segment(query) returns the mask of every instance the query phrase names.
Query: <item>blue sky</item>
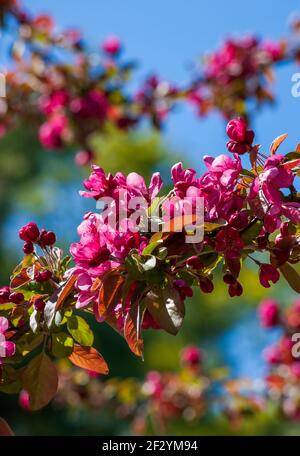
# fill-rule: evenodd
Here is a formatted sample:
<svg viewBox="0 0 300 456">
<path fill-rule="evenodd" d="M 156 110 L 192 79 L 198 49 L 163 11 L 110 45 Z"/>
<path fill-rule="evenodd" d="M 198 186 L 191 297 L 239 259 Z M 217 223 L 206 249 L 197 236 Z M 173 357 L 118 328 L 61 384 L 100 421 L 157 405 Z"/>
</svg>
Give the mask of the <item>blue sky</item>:
<svg viewBox="0 0 300 456">
<path fill-rule="evenodd" d="M 253 33 L 266 38 L 278 38 L 288 33 L 290 19 L 298 11 L 300 16 L 300 5 L 298 1 L 266 0 L 262 1 L 254 0 L 246 3 L 235 0 L 217 0 L 213 2 L 169 0 L 142 1 L 138 0 L 87 0 L 83 1 L 65 0 L 24 0 L 24 4 L 33 12 L 50 12 L 56 19 L 57 24 L 62 27 L 77 26 L 83 31 L 88 42 L 96 48 L 106 35 L 115 34 L 120 36 L 126 47 L 126 57 L 135 58 L 140 62 L 139 79 L 155 70 L 163 77 L 180 83 L 188 79 L 190 65 L 205 52 L 216 49 L 224 37 Z M 178 151 L 185 151 L 195 166 L 200 168 L 200 157 L 205 154 L 216 155 L 225 151 L 225 142 L 224 123 L 219 115 L 215 114 L 204 120 L 197 119 L 192 110 L 183 108 L 171 116 L 166 126 L 165 137 Z M 285 146 L 291 151 L 300 139 L 300 98 L 293 98 L 291 94 L 291 76 L 296 71 L 300 71 L 295 65 L 288 65 L 279 69 L 274 87 L 279 102 L 276 108 L 265 107 L 256 117 L 255 128 L 258 141 L 267 147 L 273 138 L 284 132 L 290 133 Z"/>
</svg>

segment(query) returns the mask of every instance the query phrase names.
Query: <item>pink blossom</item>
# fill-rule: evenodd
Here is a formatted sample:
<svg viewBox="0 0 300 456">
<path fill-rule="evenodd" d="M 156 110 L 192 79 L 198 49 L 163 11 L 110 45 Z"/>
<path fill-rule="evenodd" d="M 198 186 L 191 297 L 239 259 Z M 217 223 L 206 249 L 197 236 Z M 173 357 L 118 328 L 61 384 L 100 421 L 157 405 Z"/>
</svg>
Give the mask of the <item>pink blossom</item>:
<svg viewBox="0 0 300 456">
<path fill-rule="evenodd" d="M 4 317 L 0 317 L 0 365 L 3 364 L 3 359 L 7 357 L 11 357 L 15 354 L 15 350 L 16 348 L 14 343 L 5 339 L 5 334 L 9 327 L 9 321 Z"/>
<path fill-rule="evenodd" d="M 64 107 L 68 102 L 70 97 L 68 91 L 64 89 L 60 89 L 52 92 L 51 94 L 42 96 L 40 100 L 40 102 L 41 110 L 47 115 L 51 114 L 60 109 Z"/>
<path fill-rule="evenodd" d="M 258 312 L 260 320 L 262 326 L 267 328 L 275 326 L 279 321 L 279 307 L 277 302 L 273 299 L 265 299 L 260 304 Z"/>
<path fill-rule="evenodd" d="M 43 146 L 47 149 L 51 149 L 60 148 L 63 146 L 65 133 L 68 128 L 68 121 L 67 117 L 63 114 L 56 114 L 49 118 L 46 122 L 40 126 L 39 131 L 39 138 Z"/>
<path fill-rule="evenodd" d="M 160 173 L 153 173 L 149 186 L 147 188 L 144 178 L 136 173 L 130 173 L 127 177 L 119 171 L 114 177 L 111 173 L 106 176 L 104 170 L 95 165 L 92 168 L 93 171 L 88 179 L 84 181 L 84 186 L 89 191 L 80 191 L 81 196 L 98 199 L 102 197 L 111 197 L 117 199 L 118 195 L 122 195 L 123 190 L 128 197 L 144 197 L 149 203 L 158 194 L 163 184 Z"/>
<path fill-rule="evenodd" d="M 97 89 L 93 89 L 88 92 L 85 96 L 81 97 L 77 97 L 71 100 L 70 105 L 70 109 L 73 114 L 77 117 L 81 119 L 87 119 L 94 118 L 103 121 L 106 117 L 109 105 L 108 101 L 104 93 Z"/>
<path fill-rule="evenodd" d="M 281 353 L 279 347 L 276 346 L 276 345 L 266 348 L 263 352 L 263 356 L 266 361 L 271 364 L 279 364 L 281 361 Z"/>
<path fill-rule="evenodd" d="M 116 36 L 110 36 L 106 38 L 102 44 L 102 49 L 108 54 L 113 55 L 113 56 L 118 54 L 120 52 L 121 48 L 121 43 L 120 39 Z"/>
<path fill-rule="evenodd" d="M 71 244 L 70 251 L 76 265 L 71 271 L 78 276 L 76 281 L 77 295 L 77 307 L 83 307 L 87 305 L 97 298 L 97 291 L 91 289 L 96 278 L 103 276 L 106 272 L 119 266 L 127 256 L 131 249 L 135 249 L 140 253 L 147 244 L 147 240 L 137 232 L 126 231 L 124 232 L 115 230 L 105 223 L 100 214 L 87 213 L 83 221 L 78 228 L 78 233 L 81 241 Z"/>
<path fill-rule="evenodd" d="M 22 408 L 27 411 L 28 410 L 30 409 L 30 398 L 29 394 L 26 390 L 22 389 L 19 395 L 19 403 Z"/>
<path fill-rule="evenodd" d="M 266 160 L 264 167 L 264 171 L 255 179 L 250 189 L 248 200 L 252 209 L 257 216 L 264 219 L 265 230 L 270 233 L 274 232 L 281 225 L 281 217 L 284 216 L 296 224 L 300 224 L 300 211 L 299 213 L 300 203 L 288 202 L 284 200 L 280 189 L 289 187 L 293 184 L 294 176 L 291 170 L 286 169 L 282 166 L 283 156 L 279 155 L 274 155 Z"/>
<path fill-rule="evenodd" d="M 203 359 L 203 353 L 198 347 L 194 346 L 191 345 L 184 348 L 181 353 L 181 359 L 184 364 L 193 365 L 191 366 L 198 365 L 199 365 Z"/>
</svg>

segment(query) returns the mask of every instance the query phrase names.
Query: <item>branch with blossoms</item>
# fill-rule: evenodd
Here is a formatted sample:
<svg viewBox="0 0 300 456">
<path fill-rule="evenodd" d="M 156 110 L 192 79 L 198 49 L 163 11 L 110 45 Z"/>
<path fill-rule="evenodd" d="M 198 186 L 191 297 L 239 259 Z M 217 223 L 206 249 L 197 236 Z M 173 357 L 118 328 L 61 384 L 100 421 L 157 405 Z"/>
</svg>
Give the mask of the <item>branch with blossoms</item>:
<svg viewBox="0 0 300 456">
<path fill-rule="evenodd" d="M 99 323 L 106 323 L 124 337 L 131 351 L 138 356 L 143 356 L 143 329 L 160 329 L 175 336 L 183 325 L 186 298 L 193 296 L 193 287 L 199 287 L 203 293 L 211 293 L 214 288 L 214 272 L 221 269 L 230 297 L 239 296 L 244 292 L 238 277 L 246 259 L 256 266 L 261 286 L 268 288 L 279 280 L 281 273 L 295 291 L 299 292 L 300 277 L 295 266 L 300 260 L 299 228 L 300 222 L 300 205 L 296 179 L 299 175 L 300 165 L 299 147 L 294 151 L 281 156 L 276 151 L 287 135 L 279 136 L 272 144 L 268 156 L 262 153 L 259 145 L 253 144 L 254 132 L 248 129 L 244 119 L 233 119 L 227 126 L 229 141 L 226 146 L 233 155 L 205 156 L 203 160 L 208 171 L 198 178 L 194 169 L 184 170 L 181 163 L 174 165 L 171 172 L 174 187 L 162 200 L 157 197 L 163 186 L 160 174 L 155 172 L 148 187 L 142 176 L 135 173 L 108 175 L 101 168 L 94 166 L 91 175 L 84 183 L 83 197 L 95 199 L 100 212 L 87 213 L 78 228 L 79 242 L 71 244 L 70 251 L 74 264 L 70 266 L 71 256 L 64 257 L 62 251 L 55 246 L 56 234 L 39 228 L 32 222 L 22 227 L 18 234 L 24 242 L 25 257 L 13 272 L 9 286 L 0 291 L 1 338 L 1 391 L 16 392 L 22 388 L 30 393 L 32 410 L 47 405 L 57 391 L 57 374 L 52 358 L 67 357 L 77 366 L 103 374 L 108 372 L 107 364 L 93 346 L 94 336 L 84 317 L 91 312 Z M 240 154 L 248 154 L 250 161 L 249 170 L 242 167 Z M 200 215 L 196 210 L 198 199 L 202 203 Z M 270 260 L 262 262 L 259 258 L 261 253 Z M 159 229 L 153 233 L 150 228 L 154 224 Z M 199 232 L 203 235 L 194 237 L 193 232 Z"/>
<path fill-rule="evenodd" d="M 0 129 L 2 135 L 20 121 L 29 122 L 36 127 L 41 144 L 45 149 L 58 150 L 71 147 L 78 150 L 75 158 L 77 165 L 84 166 L 93 161 L 94 155 L 90 138 L 96 133 L 107 134 L 116 129 L 120 131 L 138 128 L 145 119 L 149 120 L 154 128 L 160 129 L 171 111 L 180 103 L 192 104 L 201 116 L 207 115 L 213 110 L 217 110 L 228 120 L 236 115 L 250 116 L 250 105 L 259 106 L 274 99 L 270 85 L 275 67 L 280 64 L 298 60 L 300 47 L 298 41 L 299 23 L 294 24 L 295 37 L 274 42 L 261 41 L 254 37 L 226 40 L 221 49 L 205 57 L 201 69 L 196 71 L 197 75 L 182 86 L 159 79 L 154 73 L 134 92 L 127 87 L 136 64 L 122 59 L 122 45 L 118 37 L 111 37 L 103 42 L 101 51 L 91 52 L 78 29 L 57 32 L 53 18 L 43 15 L 31 16 L 14 0 L 7 0 L 0 3 L 0 17 L 3 30 L 12 38 L 11 55 L 13 66 L 6 74 L 6 99 L 2 99 Z"/>
</svg>

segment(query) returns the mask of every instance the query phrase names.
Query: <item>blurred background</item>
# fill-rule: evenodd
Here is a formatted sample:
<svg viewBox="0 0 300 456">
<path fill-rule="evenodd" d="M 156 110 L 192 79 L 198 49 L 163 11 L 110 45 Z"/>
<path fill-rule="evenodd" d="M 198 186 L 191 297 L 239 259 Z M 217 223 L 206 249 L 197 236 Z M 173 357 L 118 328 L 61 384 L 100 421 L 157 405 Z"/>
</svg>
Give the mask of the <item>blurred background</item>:
<svg viewBox="0 0 300 456">
<path fill-rule="evenodd" d="M 118 35 L 124 44 L 126 58 L 134 57 L 140 62 L 133 86 L 155 71 L 161 77 L 183 83 L 193 70 L 194 62 L 206 53 L 217 48 L 225 37 L 252 34 L 275 40 L 288 33 L 289 23 L 300 8 L 299 1 L 255 0 L 245 5 L 236 0 L 208 2 L 171 0 L 146 2 L 113 0 L 109 2 L 92 0 L 82 2 L 50 0 L 24 0 L 24 5 L 33 13 L 50 13 L 61 28 L 78 27 L 92 47 L 97 48 L 106 36 L 113 34 Z M 225 366 L 228 377 L 248 377 L 258 380 L 263 378 L 267 370 L 261 351 L 278 337 L 278 330 L 265 331 L 261 329 L 256 314 L 257 303 L 266 296 L 275 296 L 284 307 L 296 297 L 282 281 L 268 290 L 260 287 L 256 275 L 249 265 L 240 278 L 245 291 L 241 298 L 228 299 L 227 288 L 221 280 L 214 293 L 205 296 L 197 291 L 187 304 L 187 315 L 182 332 L 175 338 L 159 331 L 149 331 L 146 335 L 145 361 L 141 362 L 130 353 L 124 341 L 103 325 L 95 328 L 97 343 L 106 359 L 110 359 L 110 378 L 142 378 L 148 370 L 173 370 L 177 368 L 179 351 L 187 344 L 194 344 L 205 349 L 207 366 Z M 29 125 L 21 125 L 0 141 L 1 166 L 0 173 L 0 282 L 6 284 L 11 269 L 21 256 L 21 245 L 17 234 L 19 227 L 32 220 L 56 232 L 62 247 L 76 240 L 76 229 L 84 213 L 95 208 L 93 202 L 79 197 L 78 193 L 89 170 L 78 168 L 73 161 L 72 152 L 64 154 L 44 152 Z M 214 156 L 226 152 L 225 122 L 218 113 L 199 120 L 190 107 L 180 106 L 168 120 L 160 135 L 142 127 L 137 133 L 117 133 L 110 137 L 95 137 L 94 142 L 98 163 L 107 171 L 138 172 L 147 178 L 158 169 L 168 181 L 170 165 L 180 160 L 196 168 L 198 173 L 203 171 L 202 157 L 206 154 Z M 130 420 L 114 419 L 104 410 L 94 413 L 58 409 L 50 405 L 45 410 L 35 413 L 27 413 L 19 407 L 18 399 L 0 394 L 0 414 L 6 417 L 17 434 L 28 435 L 96 434 L 117 435 L 132 432 Z M 298 71 L 294 63 L 277 68 L 274 84 L 278 105 L 267 106 L 257 113 L 253 123 L 257 141 L 267 148 L 275 137 L 286 132 L 290 133 L 284 145 L 291 151 L 300 140 L 299 115 L 300 100 L 291 96 L 291 76 Z M 297 426 L 280 420 L 277 414 L 267 411 L 258 418 L 252 417 L 245 428 L 232 429 L 225 423 L 217 419 L 199 423 L 192 428 L 180 421 L 168 432 L 180 435 L 191 433 L 198 434 L 281 434 L 297 432 Z M 6 62 L 5 45 L 0 47 L 2 61 Z"/>
</svg>

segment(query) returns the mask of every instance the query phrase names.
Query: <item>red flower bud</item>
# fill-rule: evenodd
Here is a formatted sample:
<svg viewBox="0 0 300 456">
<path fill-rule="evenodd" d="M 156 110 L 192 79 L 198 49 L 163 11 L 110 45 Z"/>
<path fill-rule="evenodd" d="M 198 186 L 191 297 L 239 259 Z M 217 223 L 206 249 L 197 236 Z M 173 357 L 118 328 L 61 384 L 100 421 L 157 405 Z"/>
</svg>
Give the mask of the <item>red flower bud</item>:
<svg viewBox="0 0 300 456">
<path fill-rule="evenodd" d="M 50 231 L 45 231 L 47 230 L 42 229 L 40 234 L 39 241 L 39 242 L 42 247 L 54 245 L 56 241 L 56 237 L 54 232 Z"/>
<path fill-rule="evenodd" d="M 241 284 L 237 281 L 234 283 L 229 285 L 228 294 L 229 292 L 230 297 L 241 296 L 241 295 L 243 292 L 243 288 Z"/>
<path fill-rule="evenodd" d="M 41 272 L 37 272 L 34 277 L 37 282 L 44 282 L 49 280 L 52 276 L 52 272 L 48 270 L 45 270 Z"/>
<path fill-rule="evenodd" d="M 261 302 L 260 307 L 259 305 L 258 313 L 260 320 L 262 326 L 266 328 L 272 327 L 276 325 L 278 323 L 279 319 L 279 307 L 276 301 L 272 299 L 265 299 L 265 300 Z"/>
<path fill-rule="evenodd" d="M 45 301 L 43 299 L 39 298 L 35 300 L 34 303 L 35 310 L 39 311 L 43 311 L 45 307 Z"/>
<path fill-rule="evenodd" d="M 32 222 L 31 222 L 23 226 L 19 231 L 19 237 L 24 241 L 28 241 L 35 242 L 38 240 L 40 233 L 38 228 L 36 224 Z"/>
<path fill-rule="evenodd" d="M 254 139 L 254 134 L 253 130 L 247 130 L 247 125 L 245 119 L 238 117 L 240 118 L 232 119 L 227 125 L 226 132 L 230 139 L 227 144 L 228 150 L 233 153 L 243 154 L 251 149 L 252 143 Z"/>
<path fill-rule="evenodd" d="M 24 297 L 23 293 L 18 292 L 14 292 L 9 295 L 9 301 L 15 304 L 20 304 L 24 301 Z"/>
<path fill-rule="evenodd" d="M 187 265 L 193 269 L 198 270 L 202 268 L 203 266 L 203 264 L 201 260 L 196 255 L 191 257 L 186 261 L 186 263 Z"/>
<path fill-rule="evenodd" d="M 245 153 L 249 150 L 249 146 L 247 144 L 235 142 L 236 141 L 228 141 L 227 144 L 227 148 L 230 152 L 239 154 L 240 155 L 244 154 Z"/>
<path fill-rule="evenodd" d="M 6 303 L 9 302 L 10 290 L 8 286 L 5 286 L 0 289 L 0 304 Z"/>
<path fill-rule="evenodd" d="M 226 273 L 223 277 L 224 284 L 225 283 L 229 285 L 234 284 L 236 283 L 236 279 L 232 274 L 228 273 Z"/>
<path fill-rule="evenodd" d="M 239 117 L 238 118 L 230 120 L 227 125 L 226 132 L 229 138 L 233 141 L 242 143 L 245 142 L 246 138 L 247 125 L 245 120 L 243 118 Z"/>
<path fill-rule="evenodd" d="M 113 56 L 117 55 L 120 52 L 121 48 L 121 42 L 118 37 L 114 36 L 111 36 L 107 38 L 103 41 L 102 48 L 104 52 Z"/>
<path fill-rule="evenodd" d="M 268 282 L 273 282 L 274 284 L 279 280 L 280 276 L 280 274 L 276 268 L 269 264 L 262 264 L 260 265 L 259 278 L 260 282 L 265 288 L 269 288 L 270 287 L 270 283 Z"/>
<path fill-rule="evenodd" d="M 197 347 L 193 346 L 187 346 L 182 350 L 181 355 L 181 360 L 183 364 L 185 364 L 193 366 L 200 364 L 203 358 L 203 354 L 201 350 Z"/>
<path fill-rule="evenodd" d="M 24 243 L 23 248 L 23 252 L 28 255 L 32 253 L 34 250 L 34 246 L 32 242 L 30 241 L 28 241 Z"/>
<path fill-rule="evenodd" d="M 199 282 L 200 288 L 201 289 L 203 293 L 211 293 L 213 291 L 214 287 L 213 282 L 209 279 L 205 277 L 202 277 Z"/>
</svg>

